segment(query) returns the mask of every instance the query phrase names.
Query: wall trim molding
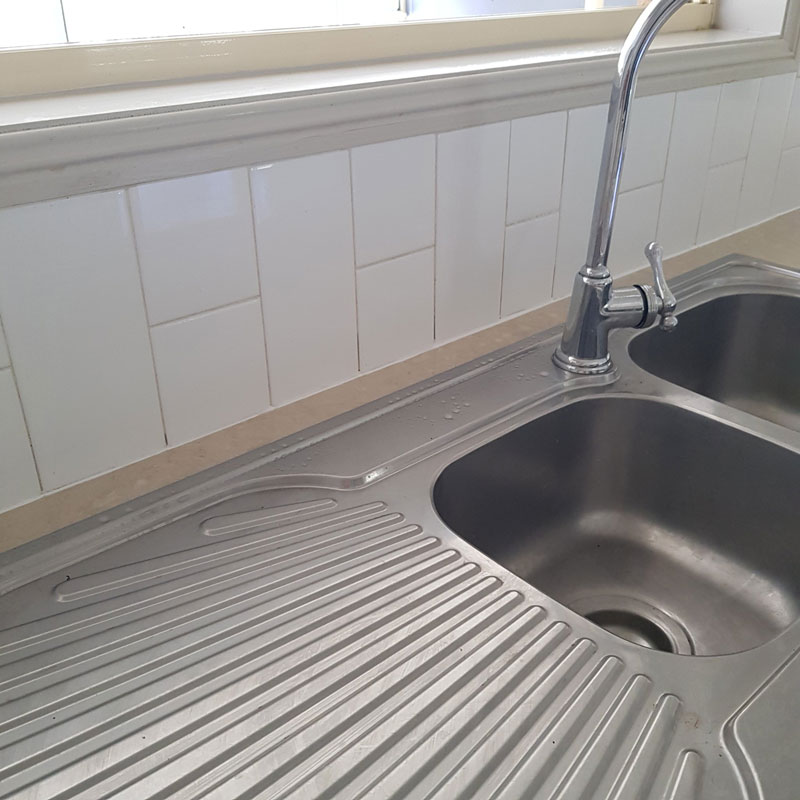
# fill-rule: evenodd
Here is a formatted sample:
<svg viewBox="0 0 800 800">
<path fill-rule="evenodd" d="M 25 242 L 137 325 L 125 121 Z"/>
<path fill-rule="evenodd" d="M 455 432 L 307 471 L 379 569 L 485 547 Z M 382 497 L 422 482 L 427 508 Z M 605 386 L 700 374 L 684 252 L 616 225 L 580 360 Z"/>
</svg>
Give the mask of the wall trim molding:
<svg viewBox="0 0 800 800">
<path fill-rule="evenodd" d="M 186 84 L 123 88 L 110 91 L 10 100 L 0 104 L 0 208 L 20 204 L 351 147 L 375 142 L 606 102 L 619 41 L 422 60 Z M 782 36 L 735 37 L 723 30 L 667 34 L 659 38 L 643 67 L 638 93 L 644 95 L 797 71 L 796 51 L 800 24 L 800 3 L 792 2 Z"/>
</svg>

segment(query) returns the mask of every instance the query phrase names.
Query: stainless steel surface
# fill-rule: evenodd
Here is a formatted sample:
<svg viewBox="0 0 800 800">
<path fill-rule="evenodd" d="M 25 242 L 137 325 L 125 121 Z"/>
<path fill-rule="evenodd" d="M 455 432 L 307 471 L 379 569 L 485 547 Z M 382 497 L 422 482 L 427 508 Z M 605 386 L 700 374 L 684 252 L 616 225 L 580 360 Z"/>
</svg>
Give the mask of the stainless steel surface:
<svg viewBox="0 0 800 800">
<path fill-rule="evenodd" d="M 579 374 L 598 374 L 612 369 L 608 348 L 608 334 L 613 328 L 648 327 L 656 316 L 661 316 L 661 328 L 668 331 L 676 325 L 675 300 L 666 283 L 661 266 L 661 248 L 655 241 L 646 246 L 646 253 L 654 273 L 654 285 L 616 291 L 608 268 L 610 244 L 627 139 L 628 121 L 640 63 L 652 40 L 663 25 L 687 0 L 652 0 L 640 16 L 623 44 L 613 80 L 586 262 L 576 274 L 569 311 L 561 341 L 552 358 L 559 368 Z"/>
<path fill-rule="evenodd" d="M 800 432 L 800 298 L 766 294 L 741 294 L 718 298 L 681 315 L 681 328 L 671 337 L 654 336 L 648 333 L 636 338 L 631 344 L 631 356 L 639 366 L 680 386 Z"/>
<path fill-rule="evenodd" d="M 799 540 L 789 528 L 800 457 L 800 434 L 652 375 L 635 364 L 627 352 L 638 331 L 618 331 L 610 340 L 617 371 L 592 377 L 562 373 L 549 361 L 557 333 L 542 335 L 0 557 L 0 797 L 22 799 L 275 798 L 545 798 L 549 800 L 796 800 L 800 633 L 796 610 Z M 508 521 L 488 544 L 477 547 L 454 533 L 435 511 L 432 488 L 487 445 L 504 451 L 508 473 L 491 487 L 492 496 L 520 492 L 493 512 Z M 736 257 L 675 283 L 683 315 L 719 297 L 760 293 L 800 299 L 800 278 L 789 271 Z M 591 592 L 562 603 L 558 593 L 575 583 L 567 552 L 580 558 L 572 522 L 585 526 L 588 541 L 632 548 L 632 572 L 603 583 L 597 573 L 612 562 L 592 553 Z M 482 551 L 494 541 L 519 543 L 514 526 L 555 549 L 535 556 L 554 565 L 527 580 Z M 581 504 L 570 511 L 556 507 L 560 481 L 568 477 Z M 750 647 L 733 655 L 681 656 L 693 645 L 716 652 Z M 591 437 L 580 458 L 571 447 L 580 426 Z M 671 594 L 656 586 L 664 569 L 675 583 Z M 514 447 L 537 432 L 535 441 L 513 461 Z M 527 522 L 512 506 L 536 503 Z M 474 514 L 496 525 L 482 506 Z"/>
<path fill-rule="evenodd" d="M 494 560 L 554 599 L 585 615 L 586 603 L 602 597 L 590 613 L 614 618 L 616 628 L 625 616 L 628 628 L 662 630 L 668 650 L 669 631 L 647 608 L 657 609 L 685 632 L 689 652 L 703 656 L 733 653 L 761 645 L 789 626 L 800 614 L 800 541 L 797 537 L 798 508 L 795 487 L 800 486 L 800 461 L 796 454 L 729 426 L 672 405 L 637 398 L 605 397 L 578 401 L 531 422 L 461 458 L 445 469 L 434 489 L 434 504 L 447 526 Z M 637 600 L 641 610 L 636 614 L 619 600 Z"/>
<path fill-rule="evenodd" d="M 649 301 L 648 308 L 660 317 L 659 327 L 663 330 L 670 331 L 677 326 L 677 318 L 675 314 L 677 302 L 666 281 L 663 269 L 663 250 L 657 242 L 651 242 L 645 248 L 645 253 L 654 276 L 654 285 L 653 289 L 659 302 Z M 643 290 L 649 289 L 651 287 L 639 287 Z M 646 326 L 650 324 L 651 320 L 647 320 Z"/>
</svg>

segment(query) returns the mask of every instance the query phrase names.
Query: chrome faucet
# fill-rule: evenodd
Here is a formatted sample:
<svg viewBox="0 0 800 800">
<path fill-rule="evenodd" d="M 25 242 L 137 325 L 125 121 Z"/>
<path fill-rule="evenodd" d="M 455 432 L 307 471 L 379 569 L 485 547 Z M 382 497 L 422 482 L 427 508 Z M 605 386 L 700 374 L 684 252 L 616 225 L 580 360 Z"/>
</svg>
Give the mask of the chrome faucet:
<svg viewBox="0 0 800 800">
<path fill-rule="evenodd" d="M 675 315 L 676 301 L 664 278 L 661 247 L 654 241 L 646 246 L 645 254 L 653 271 L 654 284 L 620 289 L 613 289 L 613 280 L 607 266 L 611 236 L 626 145 L 629 112 L 641 61 L 654 36 L 663 25 L 687 0 L 653 0 L 638 18 L 622 46 L 612 86 L 608 118 L 586 263 L 576 274 L 568 315 L 561 342 L 553 357 L 555 364 L 564 370 L 582 374 L 604 373 L 612 367 L 607 344 L 610 329 L 622 327 L 646 328 L 660 316 L 660 327 L 665 330 L 673 329 L 678 321 Z"/>
</svg>

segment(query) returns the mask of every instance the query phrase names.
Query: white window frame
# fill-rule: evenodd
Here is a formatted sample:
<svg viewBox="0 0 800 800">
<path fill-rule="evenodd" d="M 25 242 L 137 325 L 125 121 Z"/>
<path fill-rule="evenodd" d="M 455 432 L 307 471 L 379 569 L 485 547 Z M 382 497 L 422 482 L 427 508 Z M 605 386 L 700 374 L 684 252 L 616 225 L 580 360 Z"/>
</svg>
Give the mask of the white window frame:
<svg viewBox="0 0 800 800">
<path fill-rule="evenodd" d="M 0 53 L 0 128 L 0 207 L 240 166 L 607 101 L 611 74 L 621 40 L 641 9 L 613 9 L 589 15 L 592 38 L 575 40 L 576 11 L 524 17 L 401 24 L 376 28 L 353 28 L 146 41 L 93 46 L 73 45 Z M 717 30 L 660 32 L 644 64 L 638 94 L 650 94 L 798 70 L 796 56 L 800 23 L 800 0 L 789 0 L 781 34 L 763 35 Z M 692 5 L 680 10 L 688 15 L 709 13 L 709 6 Z M 723 0 L 729 3 L 753 3 L 761 0 Z M 566 29 L 574 38 L 565 43 Z"/>
</svg>

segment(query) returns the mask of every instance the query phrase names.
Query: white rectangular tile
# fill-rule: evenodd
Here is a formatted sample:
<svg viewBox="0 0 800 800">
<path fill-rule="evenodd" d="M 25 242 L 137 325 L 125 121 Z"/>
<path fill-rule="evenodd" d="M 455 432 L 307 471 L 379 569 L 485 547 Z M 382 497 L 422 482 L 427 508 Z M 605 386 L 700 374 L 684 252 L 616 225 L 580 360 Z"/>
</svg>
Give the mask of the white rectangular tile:
<svg viewBox="0 0 800 800">
<path fill-rule="evenodd" d="M 760 84 L 759 78 L 729 83 L 722 86 L 710 158 L 711 167 L 746 158 L 754 120 Z"/>
<path fill-rule="evenodd" d="M 409 357 L 432 347 L 434 323 L 434 258 L 432 248 L 423 251 L 359 269 L 357 273 L 358 323 L 360 366 L 362 371 L 372 370 Z"/>
<path fill-rule="evenodd" d="M 272 401 L 275 406 L 283 404 L 355 377 L 358 369 L 352 217 L 348 153 L 341 151 L 280 162 L 252 170 L 251 177 L 255 209 L 257 245 Z"/>
<path fill-rule="evenodd" d="M 508 189 L 507 223 L 511 224 L 559 210 L 566 130 L 567 112 L 562 111 L 513 120 L 511 124 Z"/>
<path fill-rule="evenodd" d="M 164 443 L 153 365 L 127 204 L 122 190 L 0 210 L 0 309 L 43 485 L 46 491 L 137 460 L 163 449 Z"/>
<path fill-rule="evenodd" d="M 435 333 L 437 341 L 451 339 L 490 324 L 499 317 L 507 187 L 510 122 L 502 122 L 452 132 L 439 135 L 437 170 L 437 223 L 435 313 Z"/>
<path fill-rule="evenodd" d="M 5 338 L 2 323 L 0 319 L 0 368 L 9 366 L 10 362 L 10 357 Z"/>
<path fill-rule="evenodd" d="M 24 419 L 12 373 L 9 368 L 0 370 L 0 510 L 6 509 L 32 499 L 40 493 L 40 489 Z"/>
<path fill-rule="evenodd" d="M 662 94 L 635 98 L 631 108 L 630 128 L 620 188 L 624 191 L 660 182 L 664 177 L 675 99 L 675 93 Z"/>
<path fill-rule="evenodd" d="M 155 324 L 207 310 L 259 295 L 248 175 L 245 168 L 141 185 L 130 190 L 131 207 L 142 275 L 143 285 L 150 323 Z"/>
<path fill-rule="evenodd" d="M 66 39 L 60 0 L 23 0 L 23 2 L 7 1 L 0 3 L 0 48 L 12 48 L 65 43 Z"/>
<path fill-rule="evenodd" d="M 800 207 L 800 146 L 783 152 L 780 162 L 772 208 L 773 214 L 782 214 Z"/>
<path fill-rule="evenodd" d="M 506 230 L 503 276 L 501 315 L 506 316 L 538 307 L 550 301 L 555 261 L 558 226 L 558 213 L 508 226 Z"/>
<path fill-rule="evenodd" d="M 255 299 L 154 327 L 151 332 L 156 369 L 168 444 L 172 446 L 194 439 L 236 423 L 265 411 L 269 405 L 267 371 L 261 307 L 259 300 Z"/>
<path fill-rule="evenodd" d="M 648 262 L 644 254 L 644 249 L 647 244 L 655 239 L 657 228 L 662 188 L 661 183 L 623 192 L 619 196 L 609 258 L 609 267 L 613 274 L 621 275 L 646 266 Z"/>
<path fill-rule="evenodd" d="M 745 159 L 709 168 L 704 199 L 700 217 L 697 241 L 698 245 L 710 242 L 732 233 L 736 230 L 736 219 L 745 165 Z"/>
<path fill-rule="evenodd" d="M 783 146 L 784 150 L 800 147 L 800 76 L 797 76 L 795 82 Z"/>
<path fill-rule="evenodd" d="M 792 95 L 797 77 L 793 73 L 762 78 L 742 187 L 742 193 L 737 218 L 738 227 L 745 228 L 763 221 L 769 217 L 772 211 L 772 202 Z"/>
<path fill-rule="evenodd" d="M 658 239 L 666 255 L 671 255 L 689 250 L 695 243 L 699 218 L 702 206 L 720 91 L 719 85 L 679 92 L 677 96 L 664 183 L 658 233 Z"/>
<path fill-rule="evenodd" d="M 565 297 L 571 290 L 575 274 L 586 261 L 590 227 L 602 152 L 603 140 L 608 112 L 607 104 L 573 109 L 569 113 L 562 194 L 553 297 Z"/>
<path fill-rule="evenodd" d="M 433 134 L 354 148 L 351 153 L 352 167 L 356 263 L 362 265 L 381 261 L 431 246 L 434 241 L 435 154 L 436 139 Z"/>
</svg>

